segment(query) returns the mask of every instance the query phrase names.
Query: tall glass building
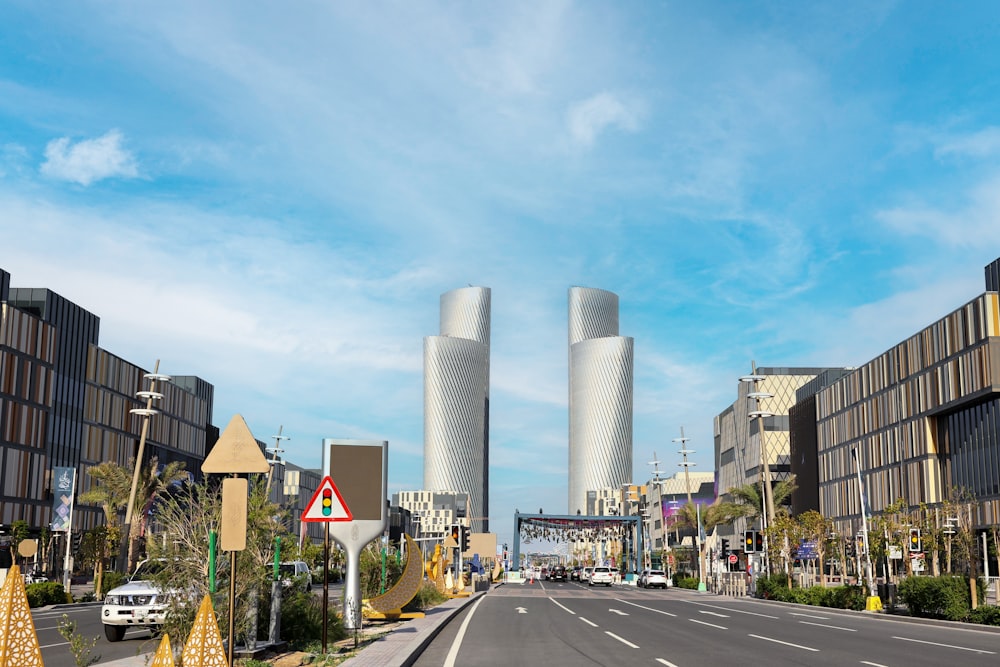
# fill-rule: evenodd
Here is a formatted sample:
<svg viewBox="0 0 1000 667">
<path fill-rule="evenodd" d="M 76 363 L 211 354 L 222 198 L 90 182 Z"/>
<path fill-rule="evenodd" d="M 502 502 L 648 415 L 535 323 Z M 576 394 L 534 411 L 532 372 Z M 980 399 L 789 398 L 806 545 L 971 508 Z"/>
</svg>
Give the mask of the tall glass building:
<svg viewBox="0 0 1000 667">
<path fill-rule="evenodd" d="M 588 512 L 587 492 L 605 488 L 618 488 L 631 482 L 632 474 L 633 356 L 634 338 L 619 336 L 618 295 L 596 288 L 572 287 L 569 291 L 569 455 L 568 513 Z"/>
<path fill-rule="evenodd" d="M 488 532 L 489 456 L 489 377 L 491 290 L 485 287 L 468 287 L 446 292 L 440 299 L 440 335 L 425 337 L 424 345 L 424 490 L 468 494 L 470 526 L 473 532 Z"/>
<path fill-rule="evenodd" d="M 143 418 L 129 413 L 129 409 L 145 407 L 135 393 L 149 388 L 143 376 L 147 371 L 99 347 L 99 317 L 47 288 L 11 288 L 9 274 L 0 269 L 0 504 L 0 524 L 23 519 L 33 531 L 52 524 L 53 467 L 68 467 L 76 470 L 76 496 L 92 488 L 94 480 L 86 471 L 97 463 L 110 461 L 129 467 L 137 452 Z M 211 425 L 214 386 L 194 376 L 175 376 L 172 383 L 159 384 L 156 389 L 165 396 L 155 406 L 161 413 L 151 418 L 144 456 L 146 465 L 154 455 L 160 464 L 183 460 L 187 469 L 198 476 L 207 450 L 218 438 L 218 430 Z M 76 533 L 104 523 L 102 508 L 75 503 L 72 527 Z"/>
</svg>

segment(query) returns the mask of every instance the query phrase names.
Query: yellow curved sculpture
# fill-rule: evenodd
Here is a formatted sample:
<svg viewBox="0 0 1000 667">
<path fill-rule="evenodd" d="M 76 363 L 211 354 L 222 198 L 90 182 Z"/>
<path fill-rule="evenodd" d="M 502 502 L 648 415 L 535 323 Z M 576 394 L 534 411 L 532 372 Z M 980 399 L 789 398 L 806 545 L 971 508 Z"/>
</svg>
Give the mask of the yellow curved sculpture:
<svg viewBox="0 0 1000 667">
<path fill-rule="evenodd" d="M 401 609 L 414 598 L 422 584 L 424 567 L 418 544 L 409 535 L 404 534 L 407 547 L 407 561 L 402 574 L 398 581 L 386 592 L 374 598 L 362 600 L 362 613 L 369 618 L 415 618 L 424 617 L 423 613 L 417 612 L 404 614 Z"/>
</svg>

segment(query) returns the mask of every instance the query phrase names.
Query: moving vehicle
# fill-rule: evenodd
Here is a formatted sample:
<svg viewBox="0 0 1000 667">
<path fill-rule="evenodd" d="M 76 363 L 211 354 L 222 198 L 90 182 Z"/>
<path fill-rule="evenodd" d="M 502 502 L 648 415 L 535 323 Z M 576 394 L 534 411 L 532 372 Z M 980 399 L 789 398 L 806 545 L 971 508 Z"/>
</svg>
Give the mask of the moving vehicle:
<svg viewBox="0 0 1000 667">
<path fill-rule="evenodd" d="M 311 590 L 313 587 L 312 573 L 307 563 L 303 561 L 280 562 L 278 576 L 284 589 L 289 589 L 295 586 L 300 587 L 307 591 Z M 268 574 L 272 574 L 273 566 L 268 566 Z"/>
<path fill-rule="evenodd" d="M 104 599 L 101 612 L 101 619 L 107 640 L 111 642 L 122 641 L 128 627 L 144 627 L 155 633 L 164 622 L 166 616 L 167 596 L 151 578 L 163 570 L 166 565 L 166 560 L 142 560 L 127 583 L 108 591 Z"/>
<path fill-rule="evenodd" d="M 646 588 L 667 588 L 669 584 L 665 572 L 659 569 L 647 569 L 640 575 L 639 582 L 639 586 Z"/>
<path fill-rule="evenodd" d="M 581 583 L 589 581 L 591 574 L 593 570 L 593 567 L 585 567 L 581 573 L 580 578 Z"/>
<path fill-rule="evenodd" d="M 567 581 L 567 571 L 565 566 L 561 565 L 557 565 L 552 567 L 549 571 L 549 581 Z"/>
<path fill-rule="evenodd" d="M 592 586 L 596 584 L 604 584 L 609 587 L 611 586 L 614 581 L 614 574 L 610 567 L 602 566 L 594 567 L 589 578 L 589 585 Z"/>
<path fill-rule="evenodd" d="M 582 566 L 574 566 L 570 572 L 569 577 L 571 581 L 581 581 L 581 575 L 583 568 Z"/>
</svg>

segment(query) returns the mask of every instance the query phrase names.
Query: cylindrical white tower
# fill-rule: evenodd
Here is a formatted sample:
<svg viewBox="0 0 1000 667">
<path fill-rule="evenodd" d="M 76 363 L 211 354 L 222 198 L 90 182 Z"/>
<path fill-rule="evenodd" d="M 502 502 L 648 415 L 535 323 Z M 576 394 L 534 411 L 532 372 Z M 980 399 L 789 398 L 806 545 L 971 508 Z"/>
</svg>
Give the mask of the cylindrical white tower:
<svg viewBox="0 0 1000 667">
<path fill-rule="evenodd" d="M 424 345 L 424 489 L 434 491 L 463 492 L 469 494 L 469 513 L 473 532 L 488 532 L 489 400 L 490 288 L 470 287 L 451 291 L 441 295 L 440 336 L 426 337 Z"/>
<path fill-rule="evenodd" d="M 634 343 L 633 338 L 618 336 L 618 296 L 600 289 L 572 287 L 569 293 L 569 446 L 568 513 L 588 514 L 587 491 L 607 488 L 618 488 L 631 482 Z"/>
</svg>

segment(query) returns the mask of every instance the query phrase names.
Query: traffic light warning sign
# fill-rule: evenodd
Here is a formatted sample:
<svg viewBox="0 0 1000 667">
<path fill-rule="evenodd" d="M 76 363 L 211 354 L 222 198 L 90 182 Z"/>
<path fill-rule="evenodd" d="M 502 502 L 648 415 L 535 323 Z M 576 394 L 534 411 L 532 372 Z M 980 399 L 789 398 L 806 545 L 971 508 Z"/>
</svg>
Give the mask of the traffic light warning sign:
<svg viewBox="0 0 1000 667">
<path fill-rule="evenodd" d="M 343 498 L 330 476 L 325 476 L 303 513 L 301 518 L 302 522 L 340 522 L 353 521 L 353 517 Z"/>
</svg>

